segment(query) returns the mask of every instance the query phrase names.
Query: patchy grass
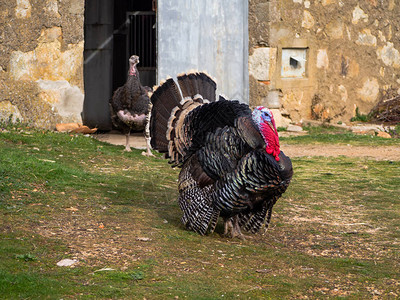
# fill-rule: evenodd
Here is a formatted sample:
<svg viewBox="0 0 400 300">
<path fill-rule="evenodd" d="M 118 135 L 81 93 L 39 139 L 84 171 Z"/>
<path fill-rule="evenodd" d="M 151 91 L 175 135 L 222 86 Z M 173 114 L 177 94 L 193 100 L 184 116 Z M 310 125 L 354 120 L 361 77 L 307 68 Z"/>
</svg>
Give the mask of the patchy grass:
<svg viewBox="0 0 400 300">
<path fill-rule="evenodd" d="M 400 162 L 376 161 L 361 159 L 316 157 L 293 159 L 295 174 L 292 184 L 275 206 L 271 226 L 265 234 L 255 235 L 245 241 L 223 238 L 218 234 L 222 228 L 218 226 L 216 233 L 203 237 L 185 230 L 180 222 L 181 213 L 176 202 L 177 192 L 176 180 L 179 170 L 171 169 L 164 159 L 142 157 L 139 151 L 125 153 L 122 146 L 114 146 L 99 142 L 89 137 L 34 130 L 23 126 L 8 126 L 0 132 L 0 263 L 0 293 L 5 299 L 24 298 L 79 298 L 172 299 L 176 297 L 192 299 L 233 299 L 332 298 L 365 299 L 377 298 L 394 299 L 400 297 L 400 204 L 398 200 L 400 189 Z M 70 267 L 59 267 L 55 264 L 63 258 L 77 259 L 78 263 Z M 285 142 L 297 143 L 299 138 L 286 138 Z M 321 138 L 314 135 L 315 143 Z M 323 143 L 331 142 L 321 137 Z"/>
<path fill-rule="evenodd" d="M 400 146 L 400 138 L 393 138 L 389 139 L 376 136 L 372 135 L 365 135 L 355 134 L 345 129 L 340 128 L 332 126 L 324 125 L 326 126 L 305 126 L 302 128 L 309 133 L 305 135 L 293 137 L 281 137 L 280 140 L 287 144 L 337 144 L 359 146 Z"/>
</svg>

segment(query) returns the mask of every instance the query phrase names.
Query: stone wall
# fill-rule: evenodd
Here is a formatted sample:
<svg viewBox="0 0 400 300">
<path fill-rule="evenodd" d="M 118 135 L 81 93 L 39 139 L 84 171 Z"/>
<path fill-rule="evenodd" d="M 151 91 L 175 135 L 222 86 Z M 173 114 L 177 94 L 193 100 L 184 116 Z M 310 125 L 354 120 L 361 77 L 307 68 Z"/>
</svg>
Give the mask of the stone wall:
<svg viewBox="0 0 400 300">
<path fill-rule="evenodd" d="M 379 1 L 375 0 L 358 1 L 354 0 L 270 0 L 249 0 L 249 45 L 250 103 L 254 105 L 268 105 L 278 94 L 280 110 L 295 122 L 311 118 L 334 122 L 342 121 L 348 122 L 355 112 L 357 106 L 360 113 L 367 114 L 388 90 L 400 93 L 400 18 L 400 4 L 394 0 Z M 289 57 L 290 61 L 289 70 L 305 66 L 303 77 L 283 76 Z M 299 53 L 290 54 L 290 49 L 299 49 Z M 301 56 L 301 50 L 305 51 L 304 62 Z"/>
<path fill-rule="evenodd" d="M 38 127 L 52 129 L 59 122 L 80 122 L 84 96 L 83 79 L 83 51 L 84 45 L 83 36 L 84 0 L 0 0 L 0 119 L 18 119 Z"/>
<path fill-rule="evenodd" d="M 249 0 L 249 49 L 250 105 L 266 105 L 276 109 L 282 124 L 313 118 L 322 120 L 347 122 L 353 116 L 357 106 L 360 113 L 365 114 L 383 97 L 386 91 L 400 92 L 400 4 L 395 0 Z M 84 18 L 84 0 L 0 0 L 0 119 L 18 119 L 43 128 L 53 128 L 57 122 L 80 122 L 84 96 L 83 78 Z M 283 77 L 281 72 L 288 72 Z"/>
</svg>

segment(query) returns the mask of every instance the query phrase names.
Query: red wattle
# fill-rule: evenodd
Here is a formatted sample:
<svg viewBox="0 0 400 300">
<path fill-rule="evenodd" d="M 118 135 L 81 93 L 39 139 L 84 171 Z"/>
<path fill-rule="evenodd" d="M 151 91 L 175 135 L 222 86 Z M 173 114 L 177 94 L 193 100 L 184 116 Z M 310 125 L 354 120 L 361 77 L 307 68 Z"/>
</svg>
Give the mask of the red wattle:
<svg viewBox="0 0 400 300">
<path fill-rule="evenodd" d="M 279 138 L 277 134 L 270 128 L 268 124 L 264 123 L 260 125 L 260 130 L 263 136 L 266 143 L 266 152 L 274 157 L 276 161 L 280 161 L 278 156 L 280 152 Z"/>
</svg>

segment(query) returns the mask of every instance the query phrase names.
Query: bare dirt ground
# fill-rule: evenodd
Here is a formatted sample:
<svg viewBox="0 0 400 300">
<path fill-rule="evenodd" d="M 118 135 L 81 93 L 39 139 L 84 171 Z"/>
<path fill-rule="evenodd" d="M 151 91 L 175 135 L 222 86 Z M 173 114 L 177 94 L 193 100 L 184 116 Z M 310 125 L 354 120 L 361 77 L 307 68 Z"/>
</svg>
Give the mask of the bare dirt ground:
<svg viewBox="0 0 400 300">
<path fill-rule="evenodd" d="M 339 156 L 372 158 L 378 160 L 400 160 L 400 147 L 396 146 L 382 146 L 378 148 L 369 146 L 335 145 L 286 145 L 282 144 L 281 149 L 290 157 L 318 156 L 330 156 L 335 157 Z"/>
<path fill-rule="evenodd" d="M 126 142 L 126 138 L 125 135 L 118 133 L 120 132 L 114 131 L 107 132 L 109 133 L 94 134 L 93 137 L 101 141 L 116 145 L 122 145 L 124 146 Z M 144 149 L 146 148 L 146 144 L 145 139 L 143 133 L 138 132 L 140 133 L 132 133 L 130 136 L 130 146 L 137 149 Z"/>
<path fill-rule="evenodd" d="M 297 145 L 281 144 L 281 150 L 290 157 L 322 156 L 331 157 L 343 156 L 352 157 L 372 158 L 378 160 L 391 160 L 400 161 L 400 147 L 396 146 L 382 146 L 378 148 L 369 146 L 335 145 Z M 101 141 L 116 145 L 125 145 L 125 136 L 116 132 L 109 132 L 111 133 L 99 134 L 94 135 L 95 138 Z M 145 149 L 146 146 L 144 137 L 142 133 L 133 133 L 130 138 L 130 143 L 132 147 L 139 149 Z"/>
</svg>

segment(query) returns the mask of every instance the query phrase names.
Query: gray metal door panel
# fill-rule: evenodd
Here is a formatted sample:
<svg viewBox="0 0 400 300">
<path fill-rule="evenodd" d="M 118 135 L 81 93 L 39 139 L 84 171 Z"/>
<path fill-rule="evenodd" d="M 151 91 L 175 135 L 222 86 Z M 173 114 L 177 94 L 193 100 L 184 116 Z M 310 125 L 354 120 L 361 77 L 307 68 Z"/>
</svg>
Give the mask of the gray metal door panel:
<svg viewBox="0 0 400 300">
<path fill-rule="evenodd" d="M 106 0 L 85 0 L 85 38 L 84 61 L 84 74 L 85 96 L 82 115 L 84 124 L 90 127 L 96 127 L 103 130 L 108 130 L 112 127 L 108 102 L 112 92 L 112 58 L 113 16 L 113 11 L 114 1 Z"/>
<path fill-rule="evenodd" d="M 248 0 L 158 0 L 158 81 L 162 80 L 169 76 L 175 76 L 179 73 L 193 69 L 207 72 L 217 80 L 218 88 L 217 92 L 225 95 L 231 99 L 237 99 L 248 104 Z"/>
</svg>

